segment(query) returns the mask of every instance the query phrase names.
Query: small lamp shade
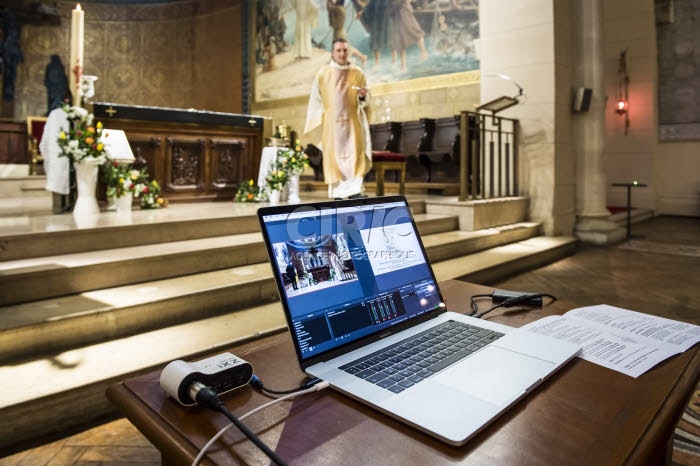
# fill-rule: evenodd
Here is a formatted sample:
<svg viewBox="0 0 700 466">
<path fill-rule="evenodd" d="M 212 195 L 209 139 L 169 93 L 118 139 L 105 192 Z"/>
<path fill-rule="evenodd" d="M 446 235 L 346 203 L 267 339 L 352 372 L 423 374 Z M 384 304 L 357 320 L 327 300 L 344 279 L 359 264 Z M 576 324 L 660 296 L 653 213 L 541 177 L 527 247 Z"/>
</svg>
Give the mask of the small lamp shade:
<svg viewBox="0 0 700 466">
<path fill-rule="evenodd" d="M 121 163 L 131 163 L 135 161 L 134 155 L 131 149 L 124 131 L 105 128 L 102 133 L 101 141 L 102 141 L 105 147 L 105 151 L 109 159 Z"/>
</svg>

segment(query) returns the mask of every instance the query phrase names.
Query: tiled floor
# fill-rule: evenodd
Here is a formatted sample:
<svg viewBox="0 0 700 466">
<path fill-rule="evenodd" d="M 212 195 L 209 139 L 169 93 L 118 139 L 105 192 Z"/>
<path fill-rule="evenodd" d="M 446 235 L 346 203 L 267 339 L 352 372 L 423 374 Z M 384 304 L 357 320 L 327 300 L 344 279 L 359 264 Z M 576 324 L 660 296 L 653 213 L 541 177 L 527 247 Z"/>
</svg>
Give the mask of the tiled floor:
<svg viewBox="0 0 700 466">
<path fill-rule="evenodd" d="M 697 286 L 697 278 L 700 274 L 700 260 L 693 256 L 670 254 L 666 252 L 641 252 L 615 246 L 581 246 L 577 254 L 542 268 L 516 276 L 499 283 L 487 284 L 503 289 L 548 292 L 561 299 L 583 305 L 605 303 L 700 324 L 700 290 Z M 0 459 L 0 465 L 136 465 L 160 464 L 160 455 L 127 420 L 121 419 L 92 428 L 78 434 Z M 694 248 L 700 248 L 700 218 L 659 217 L 633 226 L 633 233 L 645 235 L 645 241 L 682 244 Z"/>
</svg>

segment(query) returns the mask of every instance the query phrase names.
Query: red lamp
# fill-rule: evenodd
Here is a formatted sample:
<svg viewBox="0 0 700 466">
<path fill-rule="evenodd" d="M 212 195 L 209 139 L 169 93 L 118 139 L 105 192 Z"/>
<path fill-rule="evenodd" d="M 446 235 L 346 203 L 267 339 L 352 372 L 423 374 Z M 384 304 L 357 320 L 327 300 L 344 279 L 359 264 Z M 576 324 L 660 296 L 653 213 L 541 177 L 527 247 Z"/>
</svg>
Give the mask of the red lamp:
<svg viewBox="0 0 700 466">
<path fill-rule="evenodd" d="M 618 96 L 615 107 L 615 110 L 617 114 L 625 117 L 625 135 L 627 135 L 629 126 L 629 100 L 628 96 L 629 78 L 626 69 L 626 50 L 623 50 L 620 55 L 618 65 Z"/>
<path fill-rule="evenodd" d="M 617 101 L 616 108 L 616 112 L 621 115 L 623 115 L 627 112 L 628 108 L 628 105 L 626 101 L 622 98 L 621 98 Z"/>
</svg>

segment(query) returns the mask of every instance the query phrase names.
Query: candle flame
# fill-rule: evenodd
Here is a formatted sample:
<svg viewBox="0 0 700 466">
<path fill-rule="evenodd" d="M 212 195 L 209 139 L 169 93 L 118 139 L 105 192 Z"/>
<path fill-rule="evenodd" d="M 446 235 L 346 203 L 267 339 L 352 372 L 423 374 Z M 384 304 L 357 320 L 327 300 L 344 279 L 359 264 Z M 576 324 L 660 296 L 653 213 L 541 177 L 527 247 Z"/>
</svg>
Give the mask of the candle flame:
<svg viewBox="0 0 700 466">
<path fill-rule="evenodd" d="M 79 3 L 77 3 L 76 8 L 77 11 L 80 11 L 81 9 L 81 7 Z"/>
</svg>

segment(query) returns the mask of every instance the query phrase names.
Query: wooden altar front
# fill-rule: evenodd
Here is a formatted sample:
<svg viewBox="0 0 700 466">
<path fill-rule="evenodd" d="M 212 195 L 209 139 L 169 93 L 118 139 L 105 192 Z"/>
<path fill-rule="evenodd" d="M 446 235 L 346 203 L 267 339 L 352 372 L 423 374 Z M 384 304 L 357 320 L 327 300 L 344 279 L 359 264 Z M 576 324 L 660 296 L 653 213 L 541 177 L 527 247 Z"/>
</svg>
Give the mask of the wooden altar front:
<svg viewBox="0 0 700 466">
<path fill-rule="evenodd" d="M 96 119 L 102 122 L 105 128 L 124 130 L 136 159 L 145 161 L 149 175 L 160 183 L 164 194 L 170 201 L 232 199 L 240 183 L 257 177 L 263 143 L 263 118 L 259 116 L 192 110 L 99 103 L 93 103 L 93 112 Z"/>
</svg>

